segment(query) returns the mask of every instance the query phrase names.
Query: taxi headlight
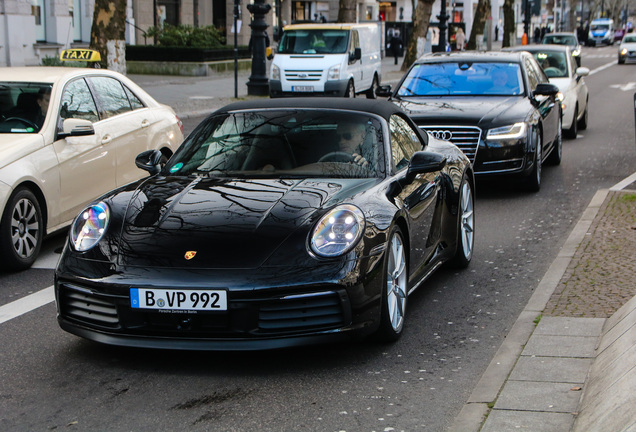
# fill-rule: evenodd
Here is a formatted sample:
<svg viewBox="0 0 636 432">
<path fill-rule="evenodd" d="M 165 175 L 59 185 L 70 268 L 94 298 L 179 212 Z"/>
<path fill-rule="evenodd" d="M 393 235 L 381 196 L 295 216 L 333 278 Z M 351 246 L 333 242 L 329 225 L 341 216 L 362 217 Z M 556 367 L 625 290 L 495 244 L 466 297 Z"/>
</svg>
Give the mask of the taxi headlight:
<svg viewBox="0 0 636 432">
<path fill-rule="evenodd" d="M 312 251 L 317 255 L 323 257 L 334 257 L 346 254 L 356 246 L 363 234 L 365 226 L 365 221 L 363 213 L 358 207 L 351 205 L 341 205 L 332 209 L 319 220 L 314 229 L 310 239 L 310 246 Z"/>
<path fill-rule="evenodd" d="M 103 236 L 108 226 L 110 215 L 109 207 L 103 202 L 98 203 L 90 206 L 81 213 L 75 220 L 71 228 L 70 239 L 72 246 L 76 251 L 83 252 L 89 250 L 98 243 Z"/>
<path fill-rule="evenodd" d="M 339 80 L 340 78 L 340 65 L 337 65 L 333 66 L 328 69 L 327 78 L 329 80 Z"/>
<path fill-rule="evenodd" d="M 518 139 L 522 138 L 526 136 L 527 126 L 526 122 L 519 122 L 511 125 L 490 129 L 487 134 L 487 140 L 503 140 Z"/>
<path fill-rule="evenodd" d="M 280 78 L 280 69 L 278 66 L 274 65 L 272 65 L 271 74 L 271 79 L 274 80 L 279 80 Z"/>
</svg>

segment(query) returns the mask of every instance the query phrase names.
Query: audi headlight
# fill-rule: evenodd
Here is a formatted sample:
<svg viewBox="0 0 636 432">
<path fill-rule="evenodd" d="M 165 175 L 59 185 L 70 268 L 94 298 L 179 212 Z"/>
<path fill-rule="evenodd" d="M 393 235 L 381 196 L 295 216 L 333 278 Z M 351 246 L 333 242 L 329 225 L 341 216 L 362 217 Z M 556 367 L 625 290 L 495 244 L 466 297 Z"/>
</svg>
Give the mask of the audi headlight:
<svg viewBox="0 0 636 432">
<path fill-rule="evenodd" d="M 340 78 L 340 64 L 333 66 L 328 69 L 327 78 L 329 80 L 339 80 Z"/>
<path fill-rule="evenodd" d="M 278 66 L 274 65 L 272 65 L 271 72 L 271 79 L 274 80 L 280 80 L 280 69 Z"/>
<path fill-rule="evenodd" d="M 70 236 L 71 244 L 76 251 L 83 252 L 89 250 L 98 243 L 103 236 L 107 228 L 110 216 L 109 208 L 104 202 L 100 202 L 92 205 L 83 211 L 75 220 L 71 228 Z"/>
<path fill-rule="evenodd" d="M 356 246 L 363 234 L 365 226 L 365 221 L 363 213 L 358 207 L 351 205 L 340 205 L 331 210 L 320 219 L 314 229 L 310 241 L 311 250 L 316 254 L 322 257 L 334 257 L 346 254 Z"/>
<path fill-rule="evenodd" d="M 518 139 L 522 138 L 526 136 L 527 129 L 527 125 L 524 121 L 511 125 L 495 128 L 489 130 L 487 136 L 487 140 L 503 140 Z"/>
</svg>

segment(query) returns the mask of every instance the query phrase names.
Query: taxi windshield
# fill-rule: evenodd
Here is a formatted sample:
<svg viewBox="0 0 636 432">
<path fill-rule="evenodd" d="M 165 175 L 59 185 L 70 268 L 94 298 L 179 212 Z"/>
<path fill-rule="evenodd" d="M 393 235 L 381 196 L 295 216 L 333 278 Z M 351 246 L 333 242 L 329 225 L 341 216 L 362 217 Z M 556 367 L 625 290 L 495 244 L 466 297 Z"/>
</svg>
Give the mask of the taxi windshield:
<svg viewBox="0 0 636 432">
<path fill-rule="evenodd" d="M 52 85 L 47 83 L 22 82 L 18 83 L 12 82 L 0 82 L 0 133 L 37 133 L 41 128 L 47 114 Z"/>
</svg>

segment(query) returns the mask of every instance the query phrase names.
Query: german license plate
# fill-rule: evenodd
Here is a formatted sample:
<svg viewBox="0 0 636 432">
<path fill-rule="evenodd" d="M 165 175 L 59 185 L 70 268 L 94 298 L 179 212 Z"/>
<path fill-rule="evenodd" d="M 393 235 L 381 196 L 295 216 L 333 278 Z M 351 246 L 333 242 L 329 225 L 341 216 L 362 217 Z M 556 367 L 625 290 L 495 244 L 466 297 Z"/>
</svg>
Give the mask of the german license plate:
<svg viewBox="0 0 636 432">
<path fill-rule="evenodd" d="M 224 290 L 192 290 L 158 289 L 130 288 L 130 295 L 131 307 L 141 309 L 170 310 L 213 311 L 227 311 L 227 292 Z"/>
<path fill-rule="evenodd" d="M 314 87 L 312 86 L 292 86 L 292 91 L 295 92 L 312 92 L 314 91 Z"/>
</svg>

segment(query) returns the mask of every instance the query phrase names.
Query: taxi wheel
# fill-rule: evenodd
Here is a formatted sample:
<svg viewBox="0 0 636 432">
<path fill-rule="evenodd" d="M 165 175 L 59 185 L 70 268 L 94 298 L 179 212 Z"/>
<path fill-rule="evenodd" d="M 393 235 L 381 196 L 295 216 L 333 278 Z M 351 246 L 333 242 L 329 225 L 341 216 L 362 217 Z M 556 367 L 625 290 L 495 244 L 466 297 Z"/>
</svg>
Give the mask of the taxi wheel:
<svg viewBox="0 0 636 432">
<path fill-rule="evenodd" d="M 4 212 L 0 226 L 0 267 L 6 270 L 15 271 L 25 270 L 32 266 L 38 256 L 43 240 L 44 223 L 39 202 L 33 193 L 28 188 L 18 188 L 10 198 Z"/>
<path fill-rule="evenodd" d="M 575 108 L 572 124 L 570 128 L 566 131 L 566 134 L 569 139 L 576 139 L 576 138 L 578 134 L 578 120 L 577 122 L 578 114 L 578 104 Z"/>
</svg>

